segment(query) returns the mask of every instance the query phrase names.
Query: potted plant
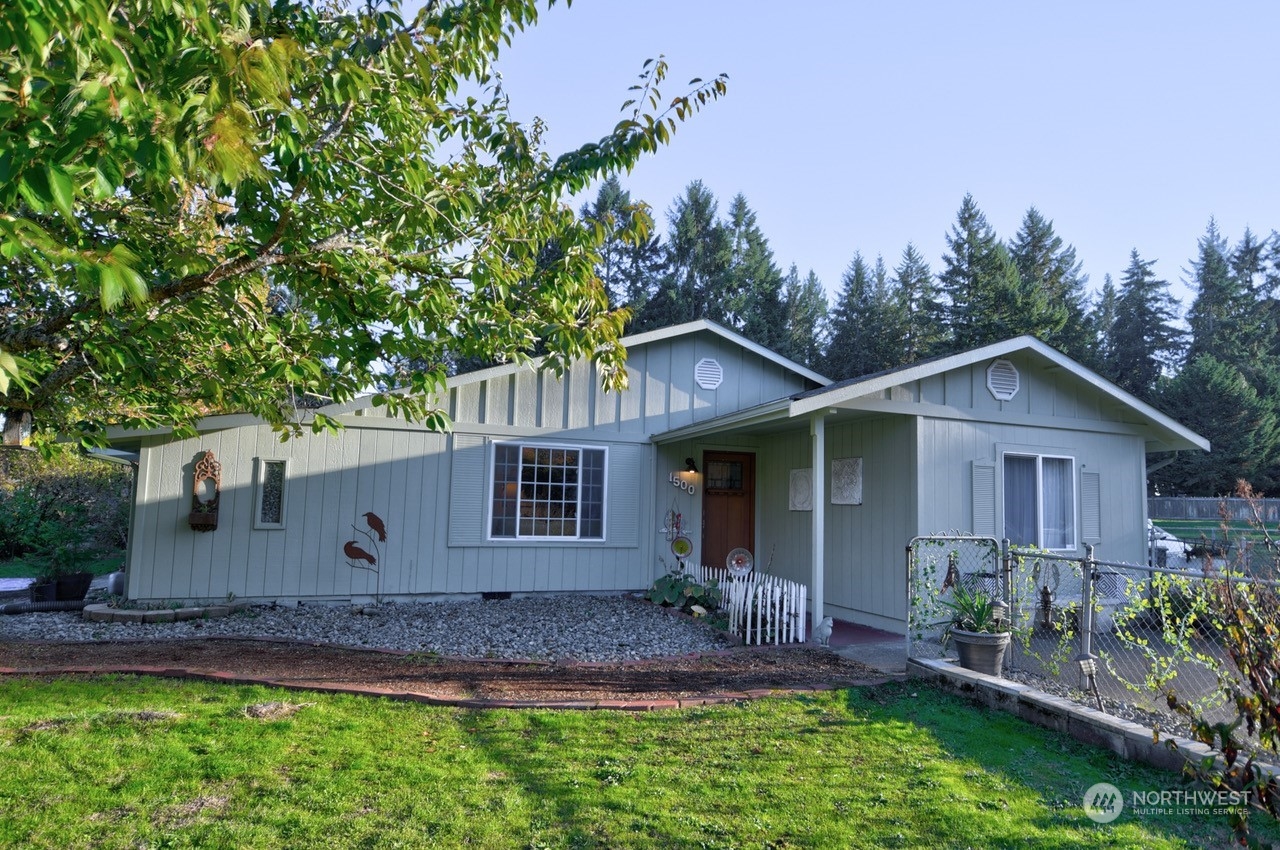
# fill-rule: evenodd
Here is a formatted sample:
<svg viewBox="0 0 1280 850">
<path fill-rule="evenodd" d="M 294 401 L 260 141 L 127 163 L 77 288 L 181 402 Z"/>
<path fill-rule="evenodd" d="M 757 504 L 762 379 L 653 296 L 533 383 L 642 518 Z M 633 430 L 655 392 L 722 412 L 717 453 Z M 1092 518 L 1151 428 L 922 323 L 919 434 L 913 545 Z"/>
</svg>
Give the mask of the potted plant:
<svg viewBox="0 0 1280 850">
<path fill-rule="evenodd" d="M 951 600 L 941 603 L 951 610 L 951 619 L 944 634 L 944 644 L 949 640 L 955 640 L 962 668 L 998 677 L 1001 673 L 1004 656 L 1012 638 L 1007 606 L 999 599 L 980 587 L 970 590 L 959 584 L 955 588 Z"/>
<path fill-rule="evenodd" d="M 41 571 L 30 588 L 31 601 L 77 601 L 85 598 L 93 579 L 93 573 L 80 569 L 83 556 L 83 531 L 78 526 L 47 523 L 42 530 L 40 542 L 30 560 L 40 565 Z"/>
</svg>

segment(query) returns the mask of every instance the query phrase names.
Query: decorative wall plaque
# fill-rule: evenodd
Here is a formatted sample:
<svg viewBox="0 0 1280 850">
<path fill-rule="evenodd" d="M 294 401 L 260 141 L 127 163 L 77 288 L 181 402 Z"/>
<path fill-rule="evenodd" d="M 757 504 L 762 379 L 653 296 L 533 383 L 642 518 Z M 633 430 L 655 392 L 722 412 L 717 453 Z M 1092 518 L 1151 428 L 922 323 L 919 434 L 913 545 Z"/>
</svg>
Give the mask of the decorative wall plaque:
<svg viewBox="0 0 1280 850">
<path fill-rule="evenodd" d="M 861 505 L 863 501 L 863 460 L 860 456 L 852 458 L 838 458 L 832 460 L 832 480 L 831 503 L 838 505 Z"/>
<path fill-rule="evenodd" d="M 196 463 L 193 478 L 192 507 L 189 517 L 189 525 L 194 530 L 203 532 L 217 529 L 221 481 L 221 467 L 212 450 L 207 450 Z M 202 493 L 208 497 L 202 499 Z"/>
</svg>

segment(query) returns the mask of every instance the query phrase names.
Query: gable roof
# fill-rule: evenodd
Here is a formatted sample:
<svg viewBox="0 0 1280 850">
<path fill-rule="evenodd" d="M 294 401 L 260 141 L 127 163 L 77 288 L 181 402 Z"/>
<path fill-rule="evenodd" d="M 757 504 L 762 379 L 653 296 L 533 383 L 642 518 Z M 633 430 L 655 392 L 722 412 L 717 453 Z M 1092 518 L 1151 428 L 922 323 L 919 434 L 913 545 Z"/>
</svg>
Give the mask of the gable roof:
<svg viewBox="0 0 1280 850">
<path fill-rule="evenodd" d="M 1148 450 L 1210 449 L 1208 440 L 1087 368 L 1032 336 L 1021 336 L 951 355 L 942 356 L 873 374 L 840 381 L 781 400 L 655 436 L 655 441 L 694 436 L 694 430 L 705 432 L 745 422 L 760 422 L 801 417 L 899 386 L 1020 352 L 1031 353 L 1070 373 L 1103 395 L 1129 408 L 1161 434 L 1160 447 Z"/>
<path fill-rule="evenodd" d="M 763 358 L 822 386 L 831 385 L 830 379 L 735 332 L 709 320 L 697 320 L 627 336 L 619 340 L 625 348 L 631 348 L 701 332 L 709 332 L 733 343 Z M 531 361 L 503 364 L 455 375 L 447 379 L 446 387 L 451 388 L 487 380 L 538 367 L 543 358 L 535 358 Z M 371 407 L 372 395 L 366 395 L 341 404 L 334 404 L 320 408 L 320 412 L 330 416 L 340 415 Z"/>
</svg>

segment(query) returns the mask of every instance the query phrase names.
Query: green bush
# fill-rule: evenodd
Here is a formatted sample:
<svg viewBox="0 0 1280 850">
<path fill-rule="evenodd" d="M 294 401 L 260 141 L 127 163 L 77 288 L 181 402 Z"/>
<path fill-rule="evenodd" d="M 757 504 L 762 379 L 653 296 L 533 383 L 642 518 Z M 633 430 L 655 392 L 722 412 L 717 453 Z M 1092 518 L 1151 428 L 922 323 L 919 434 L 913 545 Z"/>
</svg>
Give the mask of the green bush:
<svg viewBox="0 0 1280 850">
<path fill-rule="evenodd" d="M 13 448 L 0 449 L 0 560 L 19 558 L 32 554 L 63 559 L 76 556 L 68 548 L 79 552 L 120 550 L 126 545 L 132 476 L 130 468 L 66 451 L 46 460 L 34 452 Z"/>
<path fill-rule="evenodd" d="M 715 611 L 720 605 L 722 598 L 722 592 L 714 580 L 703 584 L 696 582 L 693 577 L 678 569 L 657 579 L 648 592 L 647 597 L 650 601 L 667 607 L 678 607 L 686 613 L 691 613 L 694 605 L 700 606 L 708 612 Z"/>
</svg>

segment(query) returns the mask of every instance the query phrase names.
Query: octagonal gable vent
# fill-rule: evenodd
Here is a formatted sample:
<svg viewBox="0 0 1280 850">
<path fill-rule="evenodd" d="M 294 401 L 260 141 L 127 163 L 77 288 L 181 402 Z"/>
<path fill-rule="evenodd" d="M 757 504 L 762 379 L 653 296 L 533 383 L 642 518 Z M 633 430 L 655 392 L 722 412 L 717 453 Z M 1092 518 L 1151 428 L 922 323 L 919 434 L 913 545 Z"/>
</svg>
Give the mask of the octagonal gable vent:
<svg viewBox="0 0 1280 850">
<path fill-rule="evenodd" d="M 986 379 L 987 387 L 996 400 L 1007 401 L 1015 397 L 1020 388 L 1020 375 L 1016 367 L 1010 361 L 999 359 L 991 363 L 986 372 Z"/>
<path fill-rule="evenodd" d="M 713 358 L 703 358 L 695 366 L 694 375 L 698 386 L 705 390 L 715 390 L 721 385 L 724 376 L 722 366 Z"/>
</svg>

